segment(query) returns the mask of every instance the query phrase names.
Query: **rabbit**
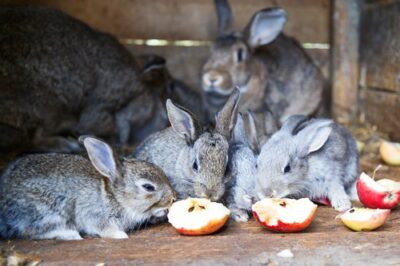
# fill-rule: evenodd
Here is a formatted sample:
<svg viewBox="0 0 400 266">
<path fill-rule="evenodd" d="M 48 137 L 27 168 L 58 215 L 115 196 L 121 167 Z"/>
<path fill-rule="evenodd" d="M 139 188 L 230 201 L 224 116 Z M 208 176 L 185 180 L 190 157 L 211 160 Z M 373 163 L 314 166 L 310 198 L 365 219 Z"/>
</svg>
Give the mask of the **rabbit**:
<svg viewBox="0 0 400 266">
<path fill-rule="evenodd" d="M 297 41 L 281 33 L 287 18 L 286 12 L 280 8 L 267 8 L 259 11 L 254 15 L 245 29 L 241 32 L 233 29 L 233 19 L 231 9 L 227 0 L 215 0 L 215 4 L 218 18 L 218 35 L 210 48 L 210 54 L 202 69 L 202 84 L 204 103 L 210 113 L 210 118 L 223 105 L 233 89 L 239 86 L 241 94 L 241 100 L 239 104 L 239 112 L 250 110 L 254 112 L 262 112 L 266 106 L 278 117 L 281 122 L 290 115 L 299 114 L 311 115 L 317 112 L 323 104 L 323 97 L 326 92 L 326 82 L 320 70 Z"/>
<path fill-rule="evenodd" d="M 228 173 L 232 176 L 227 185 L 227 191 L 225 198 L 228 207 L 231 211 L 231 217 L 238 222 L 244 222 L 248 221 L 252 205 L 257 197 L 255 190 L 255 179 L 257 160 L 261 147 L 273 133 L 277 131 L 277 122 L 271 114 L 265 117 L 264 114 L 257 114 L 252 112 L 238 113 L 237 121 L 233 133 L 233 141 L 230 146 L 229 155 L 230 160 L 228 165 L 229 169 Z"/>
<path fill-rule="evenodd" d="M 195 116 L 183 108 L 175 105 L 168 99 L 166 103 L 167 112 L 171 127 L 153 134 L 144 140 L 134 151 L 133 156 L 139 159 L 148 161 L 157 165 L 163 169 L 173 187 L 177 192 L 178 198 L 197 197 L 202 197 L 217 201 L 221 199 L 225 192 L 225 185 L 228 180 L 224 178 L 228 159 L 229 142 L 231 138 L 231 132 L 235 125 L 237 114 L 237 105 L 240 96 L 238 90 L 234 90 L 232 94 L 224 106 L 216 116 L 216 124 L 214 130 L 201 128 Z"/>
<path fill-rule="evenodd" d="M 110 142 L 123 144 L 142 140 L 149 134 L 165 128 L 168 124 L 165 108 L 158 109 L 166 100 L 166 87 L 175 80 L 169 75 L 159 75 L 165 72 L 165 60 L 157 56 L 148 55 L 135 57 L 114 37 L 91 28 L 84 23 L 67 15 L 60 11 L 46 7 L 34 6 L 3 6 L 0 11 L 0 152 L 20 150 L 24 152 L 32 150 L 42 152 L 78 152 L 82 149 L 77 141 L 66 136 L 78 136 L 84 134 L 96 135 Z M 126 117 L 130 113 L 141 114 L 133 117 Z"/>
<path fill-rule="evenodd" d="M 165 216 L 167 209 L 175 199 L 176 195 L 162 170 L 149 163 L 130 158 L 117 159 L 109 145 L 95 137 L 83 136 L 79 139 L 86 148 L 89 159 L 78 155 L 53 153 L 49 154 L 31 154 L 20 158 L 6 168 L 0 180 L 0 238 L 47 239 L 78 240 L 82 239 L 81 234 L 120 239 L 128 238 L 127 231 L 139 225 L 152 217 L 160 217 Z"/>
<path fill-rule="evenodd" d="M 356 143 L 349 131 L 330 119 L 310 119 L 306 116 L 296 115 L 288 118 L 283 124 L 280 130 L 274 134 L 262 147 L 257 161 L 256 184 L 258 200 L 267 197 L 292 197 L 297 198 L 306 197 L 313 199 L 327 198 L 335 210 L 342 211 L 352 208 L 350 199 L 356 199 L 355 185 L 358 174 L 358 153 Z"/>
</svg>

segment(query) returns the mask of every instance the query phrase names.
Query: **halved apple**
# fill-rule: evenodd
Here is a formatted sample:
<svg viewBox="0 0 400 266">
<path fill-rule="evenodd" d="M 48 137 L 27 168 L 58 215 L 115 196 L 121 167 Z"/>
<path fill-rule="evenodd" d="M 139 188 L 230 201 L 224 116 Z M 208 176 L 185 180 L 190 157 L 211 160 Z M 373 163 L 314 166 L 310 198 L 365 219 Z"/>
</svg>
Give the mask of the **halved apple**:
<svg viewBox="0 0 400 266">
<path fill-rule="evenodd" d="M 373 180 L 370 176 L 363 172 L 360 176 L 357 181 L 357 192 L 360 200 L 363 205 L 369 208 L 390 209 L 395 208 L 400 202 L 400 183 L 387 179 L 385 179 L 378 181 Z"/>
<path fill-rule="evenodd" d="M 389 165 L 396 166 L 400 166 L 400 143 L 389 142 L 387 141 L 383 141 L 380 145 L 380 146 L 379 150 L 382 161 Z"/>
<path fill-rule="evenodd" d="M 188 198 L 188 199 L 177 201 L 170 207 L 168 215 L 168 220 L 178 232 L 184 235 L 205 235 L 213 233 L 220 229 L 227 222 L 230 212 L 223 204 L 214 202 L 207 199 L 197 198 Z"/>
<path fill-rule="evenodd" d="M 379 209 L 357 208 L 352 208 L 347 211 L 339 216 L 343 223 L 349 228 L 355 231 L 370 231 L 382 226 L 388 217 L 390 213 L 390 209 Z"/>
<path fill-rule="evenodd" d="M 303 198 L 298 200 L 291 199 L 266 198 L 253 204 L 252 209 L 254 217 L 261 223 L 261 225 L 270 230 L 278 232 L 296 232 L 304 230 L 310 225 L 314 218 L 317 207 L 318 206 L 307 198 Z"/>
</svg>

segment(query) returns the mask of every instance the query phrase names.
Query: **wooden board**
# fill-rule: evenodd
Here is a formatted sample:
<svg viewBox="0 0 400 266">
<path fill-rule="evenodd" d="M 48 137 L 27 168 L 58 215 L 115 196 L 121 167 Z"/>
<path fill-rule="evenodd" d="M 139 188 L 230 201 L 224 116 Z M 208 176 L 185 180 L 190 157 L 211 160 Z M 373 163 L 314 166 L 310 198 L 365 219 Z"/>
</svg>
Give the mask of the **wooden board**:
<svg viewBox="0 0 400 266">
<path fill-rule="evenodd" d="M 199 237 L 187 237 L 178 235 L 171 226 L 166 224 L 132 232 L 129 240 L 86 239 L 82 241 L 28 241 L 16 240 L 0 242 L 0 248 L 8 249 L 12 247 L 17 251 L 26 254 L 38 256 L 43 261 L 43 265 L 95 265 L 101 263 L 108 265 L 139 265 L 145 263 L 149 265 L 257 265 L 386 265 L 400 265 L 399 241 L 400 237 L 400 208 L 394 211 L 384 226 L 373 232 L 353 232 L 342 225 L 340 221 L 335 218 L 338 213 L 328 207 L 319 207 L 314 221 L 310 228 L 301 233 L 287 234 L 272 233 L 263 229 L 253 220 L 248 223 L 240 224 L 231 222 L 220 232 L 214 235 Z M 400 181 L 400 169 L 385 167 L 378 173 L 378 177 L 395 178 Z M 277 253 L 285 249 L 290 249 L 294 255 L 293 259 L 277 257 Z M 362 162 L 362 168 L 370 173 L 379 162 Z"/>
<path fill-rule="evenodd" d="M 122 0 L 102 1 L 86 0 L 76 1 L 54 0 L 0 0 L 0 4 L 19 4 L 23 3 L 48 5 L 62 10 L 69 14 L 82 20 L 94 27 L 113 34 L 120 38 L 153 39 L 170 39 L 175 40 L 180 39 L 211 40 L 215 38 L 217 29 L 217 22 L 214 7 L 213 0 Z M 230 0 L 233 10 L 237 27 L 241 29 L 245 26 L 255 12 L 263 8 L 277 5 L 287 9 L 289 20 L 284 31 L 304 42 L 329 43 L 329 18 L 330 0 L 245 0 Z"/>
<path fill-rule="evenodd" d="M 332 29 L 332 91 L 332 114 L 335 119 L 341 123 L 349 123 L 354 120 L 357 110 L 358 87 L 359 81 L 359 67 L 358 63 L 359 57 L 359 27 L 361 8 L 361 1 L 357 0 L 351 1 L 333 0 Z"/>
<path fill-rule="evenodd" d="M 361 63 L 360 67 L 361 73 L 361 85 L 364 87 L 376 88 L 384 90 L 400 92 L 400 13 L 400 1 L 382 1 L 367 6 L 364 12 L 361 33 L 360 51 L 361 55 Z"/>
<path fill-rule="evenodd" d="M 379 131 L 383 132 L 388 133 L 389 137 L 394 141 L 400 142 L 400 121 L 399 117 L 400 109 L 400 94 L 383 91 L 367 89 L 361 90 L 362 108 L 365 114 L 367 121 L 378 126 Z"/>
</svg>

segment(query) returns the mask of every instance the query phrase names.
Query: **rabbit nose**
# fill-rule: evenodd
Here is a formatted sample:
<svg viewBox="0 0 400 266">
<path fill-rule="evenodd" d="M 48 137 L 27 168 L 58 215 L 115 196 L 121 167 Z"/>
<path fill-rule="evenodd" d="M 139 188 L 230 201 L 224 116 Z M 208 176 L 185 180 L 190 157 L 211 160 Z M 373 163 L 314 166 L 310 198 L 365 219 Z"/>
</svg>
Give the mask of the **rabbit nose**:
<svg viewBox="0 0 400 266">
<path fill-rule="evenodd" d="M 272 190 L 272 191 L 269 195 L 269 197 L 273 198 L 276 197 L 277 193 L 277 191 L 276 190 Z"/>
<path fill-rule="evenodd" d="M 200 197 L 203 198 L 209 199 L 209 197 L 208 193 L 203 192 L 203 193 L 200 194 Z"/>
<path fill-rule="evenodd" d="M 221 85 L 223 81 L 223 77 L 222 76 L 217 74 L 218 73 L 210 72 L 205 74 L 203 79 L 205 84 L 207 84 L 209 86 L 219 86 Z"/>
</svg>

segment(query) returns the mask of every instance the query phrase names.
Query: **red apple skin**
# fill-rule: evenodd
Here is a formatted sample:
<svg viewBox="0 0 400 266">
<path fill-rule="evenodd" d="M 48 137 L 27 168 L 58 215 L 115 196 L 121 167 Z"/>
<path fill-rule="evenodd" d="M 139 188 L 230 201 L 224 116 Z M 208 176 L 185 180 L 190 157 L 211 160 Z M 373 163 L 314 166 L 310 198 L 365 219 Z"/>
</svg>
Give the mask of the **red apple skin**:
<svg viewBox="0 0 400 266">
<path fill-rule="evenodd" d="M 263 222 L 255 211 L 253 211 L 253 215 L 260 224 L 264 227 L 272 231 L 283 233 L 288 233 L 299 232 L 305 230 L 312 222 L 314 218 L 317 208 L 313 208 L 315 209 L 313 211 L 305 221 L 301 223 L 295 223 L 291 224 L 283 223 L 280 221 L 278 221 L 278 224 L 273 226 L 267 224 L 267 220 Z"/>
<path fill-rule="evenodd" d="M 318 204 L 331 207 L 331 205 L 330 201 L 327 197 L 324 197 L 320 198 L 312 199 L 313 202 Z"/>
<path fill-rule="evenodd" d="M 399 204 L 400 200 L 400 191 L 394 192 L 387 191 L 385 192 L 377 191 L 370 187 L 365 184 L 362 180 L 360 175 L 357 181 L 357 192 L 360 200 L 363 205 L 368 208 L 379 209 L 393 209 Z"/>
<path fill-rule="evenodd" d="M 209 222 L 206 226 L 196 229 L 190 230 L 183 228 L 176 228 L 177 232 L 183 235 L 191 236 L 195 236 L 206 235 L 211 234 L 217 231 L 224 226 L 227 221 L 229 217 L 227 214 L 223 219 L 213 220 Z"/>
</svg>

